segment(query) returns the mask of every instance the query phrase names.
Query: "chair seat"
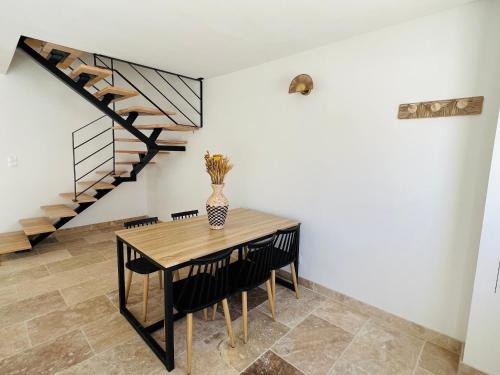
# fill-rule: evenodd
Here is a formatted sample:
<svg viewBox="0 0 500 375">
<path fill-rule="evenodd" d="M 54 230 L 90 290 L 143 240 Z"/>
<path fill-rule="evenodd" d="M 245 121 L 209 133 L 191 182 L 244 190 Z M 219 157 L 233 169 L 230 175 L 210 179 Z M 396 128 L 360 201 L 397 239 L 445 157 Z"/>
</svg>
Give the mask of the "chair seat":
<svg viewBox="0 0 500 375">
<path fill-rule="evenodd" d="M 127 268 L 132 271 L 139 274 L 149 274 L 160 270 L 158 267 L 145 258 L 141 257 L 139 258 L 128 261 L 125 265 L 126 267 Z"/>
<path fill-rule="evenodd" d="M 189 277 L 173 283 L 173 294 L 174 306 L 177 311 L 184 313 L 192 313 L 211 306 L 227 297 L 222 284 L 219 288 L 215 288 L 216 278 L 208 273 L 201 273 L 197 275 Z M 223 281 L 219 279 L 219 284 Z M 216 289 L 220 290 L 222 292 L 218 292 Z"/>
</svg>

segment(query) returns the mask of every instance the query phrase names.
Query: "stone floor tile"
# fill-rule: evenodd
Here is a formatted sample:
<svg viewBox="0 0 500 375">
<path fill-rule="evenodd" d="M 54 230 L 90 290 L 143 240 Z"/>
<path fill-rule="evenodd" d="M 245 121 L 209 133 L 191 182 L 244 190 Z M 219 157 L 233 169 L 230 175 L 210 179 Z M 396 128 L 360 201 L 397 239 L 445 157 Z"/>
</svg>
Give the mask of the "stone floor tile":
<svg viewBox="0 0 500 375">
<path fill-rule="evenodd" d="M 244 371 L 240 375 L 304 375 L 304 373 L 300 371 L 287 362 L 282 358 L 276 355 L 273 351 L 268 351 L 263 355 L 256 361 Z"/>
<path fill-rule="evenodd" d="M 459 357 L 458 355 L 431 343 L 426 342 L 421 356 L 419 366 L 422 368 L 427 370 L 436 375 L 441 375 L 456 374 L 458 370 L 459 361 Z"/>
<path fill-rule="evenodd" d="M 248 342 L 244 345 L 243 338 L 242 317 L 233 322 L 233 329 L 235 337 L 235 348 L 231 348 L 227 340 L 219 346 L 219 350 L 221 357 L 225 360 L 227 364 L 239 371 L 242 371 L 269 349 L 269 348 L 289 331 L 288 327 L 280 322 L 274 321 L 267 315 L 256 309 L 249 311 L 248 318 Z"/>
<path fill-rule="evenodd" d="M 44 344 L 34 347 L 22 352 L 4 359 L 0 361 L 0 374 L 5 375 L 23 374 L 30 375 L 48 375 L 72 366 L 92 356 L 92 351 L 81 331 L 76 330 Z"/>
<path fill-rule="evenodd" d="M 320 303 L 324 301 L 326 298 L 308 289 L 299 286 L 300 290 L 300 298 L 297 299 L 294 292 L 288 289 L 284 288 L 280 290 L 277 289 L 275 306 L 277 320 L 291 328 L 295 327 L 299 323 L 307 316 L 318 307 Z M 261 311 L 271 316 L 268 305 L 266 304 L 262 304 L 257 308 Z"/>
<path fill-rule="evenodd" d="M 314 315 L 310 315 L 273 346 L 273 351 L 297 368 L 309 375 L 322 375 L 327 373 L 328 371 L 353 339 L 353 335 L 334 325 L 325 320 Z"/>
<path fill-rule="evenodd" d="M 112 277 L 106 277 L 99 279 L 92 279 L 60 290 L 67 304 L 70 306 L 110 292 L 117 288 L 118 281 L 116 276 L 110 275 Z"/>
<path fill-rule="evenodd" d="M 227 338 L 227 334 L 219 332 L 203 340 L 194 342 L 193 345 L 192 375 L 236 375 L 240 372 L 236 370 L 229 364 L 225 355 L 221 355 L 220 350 L 224 352 Z M 186 364 L 186 352 L 184 352 L 175 358 L 175 366 L 179 374 L 185 374 Z M 226 349 L 229 350 L 237 350 L 235 349 Z"/>
<path fill-rule="evenodd" d="M 356 334 L 369 318 L 368 316 L 364 315 L 349 307 L 329 299 L 324 300 L 326 301 L 321 302 L 318 308 L 314 312 L 315 315 L 337 326 L 352 334 Z"/>
<path fill-rule="evenodd" d="M 0 307 L 0 327 L 4 327 L 13 324 L 25 321 L 58 309 L 63 309 L 67 307 L 61 295 L 57 290 L 52 292 L 46 293 L 35 297 L 22 300 L 16 302 L 2 307 Z"/>
<path fill-rule="evenodd" d="M 125 343 L 116 346 L 96 356 L 104 362 L 102 363 L 109 363 L 113 366 L 119 365 L 124 374 L 147 375 L 156 370 L 164 368 L 164 366 L 142 339 L 137 337 Z"/>
<path fill-rule="evenodd" d="M 420 367 L 417 367 L 415 370 L 415 371 L 413 375 L 433 375 L 432 373 Z"/>
<path fill-rule="evenodd" d="M 36 345 L 78 328 L 85 324 L 92 322 L 104 316 L 113 314 L 116 310 L 109 300 L 104 296 L 100 296 L 67 308 L 55 310 L 44 315 L 42 315 L 27 322 L 28 333 L 33 345 Z"/>
<path fill-rule="evenodd" d="M 26 349 L 30 347 L 29 339 L 27 333 L 26 327 L 24 323 L 18 323 L 13 325 L 2 328 L 0 328 L 0 359 L 2 359 L 17 353 Z"/>
<path fill-rule="evenodd" d="M 399 330 L 382 327 L 369 320 L 360 330 L 342 356 L 335 364 L 330 374 L 340 375 L 357 374 L 392 375 L 390 374 L 407 375 L 411 375 L 416 366 L 418 357 L 424 343 L 423 341 L 412 336 L 407 335 Z"/>
<path fill-rule="evenodd" d="M 85 325 L 81 328 L 91 346 L 95 353 L 100 353 L 112 347 L 126 342 L 138 336 L 137 335 L 132 327 L 129 323 L 120 313 L 116 312 L 117 313 L 105 315 L 101 318 Z"/>
<path fill-rule="evenodd" d="M 15 285 L 22 282 L 29 281 L 34 281 L 49 275 L 46 266 L 42 265 L 34 267 L 11 272 L 6 274 L 0 275 L 0 286 L 5 287 Z"/>
<path fill-rule="evenodd" d="M 16 286 L 12 286 L 8 287 L 2 288 L 0 290 L 0 307 L 6 305 L 10 304 L 17 301 L 18 299 L 18 295 Z"/>
<path fill-rule="evenodd" d="M 88 253 L 83 255 L 71 257 L 71 258 L 47 264 L 46 266 L 50 273 L 66 272 L 66 271 L 82 267 L 101 262 L 106 260 L 102 255 L 98 254 Z"/>
<path fill-rule="evenodd" d="M 32 297 L 52 291 L 58 290 L 62 287 L 69 287 L 92 279 L 91 274 L 84 272 L 75 272 L 75 270 L 69 270 L 71 271 L 61 272 L 54 274 L 50 274 L 42 278 L 37 279 L 35 283 L 31 281 L 27 281 L 16 285 L 19 300 Z"/>
</svg>

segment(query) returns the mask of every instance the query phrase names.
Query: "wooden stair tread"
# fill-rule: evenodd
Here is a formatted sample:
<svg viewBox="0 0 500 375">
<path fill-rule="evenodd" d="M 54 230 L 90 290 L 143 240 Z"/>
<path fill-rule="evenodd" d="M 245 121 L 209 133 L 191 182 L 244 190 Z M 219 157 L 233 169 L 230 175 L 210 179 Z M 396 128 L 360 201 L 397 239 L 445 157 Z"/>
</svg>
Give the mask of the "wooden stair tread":
<svg viewBox="0 0 500 375">
<path fill-rule="evenodd" d="M 19 222 L 23 228 L 24 233 L 29 236 L 29 235 L 33 235 L 45 233 L 50 233 L 56 231 L 56 229 L 47 217 L 39 217 L 35 218 L 22 219 Z"/>
<path fill-rule="evenodd" d="M 101 171 L 96 171 L 96 174 L 101 175 L 108 175 L 111 177 L 117 177 L 127 173 L 129 172 L 125 170 L 115 170 L 114 174 L 112 170 L 99 170 Z"/>
<path fill-rule="evenodd" d="M 182 145 L 187 144 L 187 141 L 183 140 L 167 139 L 158 139 L 155 141 L 157 144 L 170 145 Z M 115 138 L 115 142 L 122 142 L 126 143 L 128 142 L 133 143 L 138 142 L 142 142 L 142 141 L 136 138 Z"/>
<path fill-rule="evenodd" d="M 137 112 L 140 115 L 146 115 L 163 116 L 164 114 L 163 112 L 158 109 L 153 107 L 135 106 L 129 106 L 131 107 L 124 108 L 117 111 L 117 114 L 122 115 L 127 115 L 133 112 Z M 175 115 L 177 113 L 170 111 L 164 110 L 165 114 L 171 115 Z"/>
<path fill-rule="evenodd" d="M 100 181 L 101 182 L 91 181 L 82 181 L 78 183 L 80 184 L 80 185 L 89 187 L 89 186 L 93 185 L 92 188 L 92 189 L 97 190 L 107 190 L 114 189 L 116 186 L 112 184 L 106 182 Z"/>
<path fill-rule="evenodd" d="M 60 193 L 59 196 L 65 199 L 70 200 L 75 203 L 89 203 L 96 202 L 97 198 L 85 193 L 78 196 L 76 201 L 74 201 L 74 193 Z"/>
<path fill-rule="evenodd" d="M 28 250 L 32 248 L 31 244 L 26 234 L 22 231 L 15 231 L 17 232 L 0 233 L 0 254 L 4 254 L 24 250 Z"/>
<path fill-rule="evenodd" d="M 77 212 L 76 212 L 71 208 L 68 206 L 60 204 L 61 205 L 53 205 L 41 206 L 41 208 L 49 218 L 59 218 L 72 217 L 77 216 Z"/>
<path fill-rule="evenodd" d="M 66 69 L 77 59 L 83 54 L 83 52 L 75 49 L 48 42 L 46 42 L 42 45 L 40 53 L 43 57 L 47 59 L 52 50 L 56 50 L 64 52 L 68 54 L 68 55 L 64 60 L 57 64 L 57 67 L 61 69 Z"/>
<path fill-rule="evenodd" d="M 110 70 L 82 64 L 83 65 L 78 66 L 75 70 L 70 73 L 70 78 L 75 79 L 83 73 L 88 74 L 95 77 L 91 79 L 85 84 L 85 87 L 90 87 L 94 85 L 101 80 L 106 78 L 112 75 L 112 71 Z"/>
<path fill-rule="evenodd" d="M 147 150 L 115 150 L 115 153 L 120 154 L 146 154 L 147 152 Z M 170 154 L 170 152 L 168 151 L 158 151 L 157 154 Z"/>
<path fill-rule="evenodd" d="M 194 131 L 198 130 L 198 127 L 196 127 L 189 125 L 167 124 L 149 124 L 147 125 L 135 125 L 134 127 L 139 130 L 148 130 L 161 129 L 171 131 Z M 114 126 L 113 129 L 118 130 L 123 130 L 125 129 L 121 126 Z"/>
<path fill-rule="evenodd" d="M 112 86 L 108 86 L 96 92 L 94 96 L 101 100 L 105 95 L 110 94 L 114 95 L 116 97 L 111 102 L 115 102 L 123 100 L 139 95 L 138 91 Z"/>
<path fill-rule="evenodd" d="M 139 161 L 116 161 L 115 164 L 120 165 L 131 165 L 138 164 L 141 162 Z M 156 164 L 156 162 L 152 161 L 151 161 L 147 163 L 149 164 L 147 165 L 152 164 Z"/>
</svg>

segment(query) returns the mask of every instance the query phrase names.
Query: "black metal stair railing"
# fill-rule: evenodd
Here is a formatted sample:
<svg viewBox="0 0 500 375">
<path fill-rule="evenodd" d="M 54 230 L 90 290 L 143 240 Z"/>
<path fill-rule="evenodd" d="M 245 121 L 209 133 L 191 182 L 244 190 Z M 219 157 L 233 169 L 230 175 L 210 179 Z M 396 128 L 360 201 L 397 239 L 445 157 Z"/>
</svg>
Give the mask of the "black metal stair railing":
<svg viewBox="0 0 500 375">
<path fill-rule="evenodd" d="M 101 85 L 120 87 L 125 84 L 140 94 L 136 98 L 141 98 L 160 111 L 174 124 L 195 128 L 203 127 L 203 79 L 190 77 L 123 60 L 96 54 L 88 54 L 81 57 L 87 59 L 92 58 L 94 63 L 89 63 L 80 58 L 76 61 L 82 64 L 90 65 L 111 70 L 110 81 L 106 79 L 88 88 L 70 78 L 65 72 L 56 67 L 56 63 L 49 61 L 25 43 L 26 37 L 21 37 L 18 46 L 32 58 L 95 107 L 101 111 L 104 115 L 76 130 L 72 135 L 73 139 L 74 195 L 75 201 L 84 193 L 92 188 L 95 184 L 88 186 L 82 191 L 78 192 L 77 185 L 82 179 L 88 176 L 97 169 L 107 163 L 112 163 L 112 172 L 101 177 L 96 183 L 101 181 L 115 172 L 115 147 L 114 126 L 116 122 L 148 147 L 144 154 L 139 154 L 139 161 L 134 164 L 129 177 L 118 177 L 113 174 L 114 180 L 112 184 L 117 186 L 126 181 L 135 181 L 137 175 L 159 151 L 185 151 L 185 146 L 169 145 L 158 145 L 156 141 L 163 129 L 155 129 L 148 136 L 134 126 L 138 116 L 138 112 L 131 112 L 126 119 L 117 113 L 116 103 L 111 98 L 99 99 L 94 95 Z M 76 140 L 80 134 L 91 129 L 102 121 L 106 116 L 111 120 L 111 126 L 78 142 Z M 111 135 L 110 141 L 92 150 L 77 160 L 77 150 L 88 148 L 93 141 L 97 145 L 107 133 Z M 76 170 L 86 162 L 93 162 L 109 150 L 110 155 L 86 170 L 81 174 Z M 166 112 L 172 109 L 180 116 L 173 116 Z M 103 191 L 96 196 L 106 195 L 107 191 Z M 130 99 L 126 99 L 124 105 L 130 104 Z M 73 66 L 68 69 L 74 71 Z"/>
<path fill-rule="evenodd" d="M 77 202 L 79 197 L 91 189 L 97 184 L 110 176 L 114 176 L 115 170 L 115 145 L 112 126 L 103 126 L 104 120 L 110 121 L 105 114 L 97 119 L 72 132 L 73 164 L 73 170 L 74 184 L 73 188 L 74 196 L 74 202 Z M 108 173 L 103 174 L 101 178 L 79 191 L 78 190 L 78 183 L 100 168 L 107 166 L 111 168 Z M 85 134 L 97 128 L 97 133 L 94 132 L 90 135 Z"/>
</svg>

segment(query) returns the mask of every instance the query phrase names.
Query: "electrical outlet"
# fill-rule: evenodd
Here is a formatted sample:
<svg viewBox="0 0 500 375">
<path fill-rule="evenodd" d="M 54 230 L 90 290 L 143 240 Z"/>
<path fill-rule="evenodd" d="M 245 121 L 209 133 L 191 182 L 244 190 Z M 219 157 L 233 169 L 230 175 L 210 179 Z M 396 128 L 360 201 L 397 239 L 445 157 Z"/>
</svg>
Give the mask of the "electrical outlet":
<svg viewBox="0 0 500 375">
<path fill-rule="evenodd" d="M 7 157 L 7 165 L 9 168 L 16 167 L 17 167 L 18 163 L 17 156 L 13 155 L 11 155 Z"/>
</svg>

